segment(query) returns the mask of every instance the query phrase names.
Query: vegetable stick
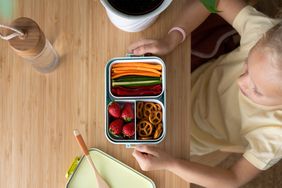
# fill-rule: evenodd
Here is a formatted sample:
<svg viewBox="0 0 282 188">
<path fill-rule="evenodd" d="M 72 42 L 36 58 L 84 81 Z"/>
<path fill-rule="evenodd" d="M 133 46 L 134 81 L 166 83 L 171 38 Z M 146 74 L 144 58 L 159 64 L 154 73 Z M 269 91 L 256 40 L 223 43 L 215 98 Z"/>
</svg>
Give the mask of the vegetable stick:
<svg viewBox="0 0 282 188">
<path fill-rule="evenodd" d="M 141 81 L 156 80 L 160 80 L 161 82 L 161 77 L 156 78 L 156 77 L 140 76 L 128 75 L 130 76 L 124 76 L 120 78 L 119 78 L 112 80 L 116 82 L 120 82 L 135 81 Z"/>
<path fill-rule="evenodd" d="M 115 64 L 112 66 L 113 68 L 122 67 L 145 67 L 154 69 L 159 70 L 163 69 L 162 68 L 162 66 L 158 64 L 144 63 L 134 62 L 136 63 L 119 63 Z"/>
<path fill-rule="evenodd" d="M 112 74 L 112 78 L 111 76 L 112 79 L 118 78 L 123 76 L 134 75 L 147 76 L 156 77 L 160 77 L 160 74 L 153 73 L 149 72 L 131 72 L 127 73 L 122 73 L 116 74 Z"/>
<path fill-rule="evenodd" d="M 124 71 L 120 72 L 116 72 L 111 74 L 113 76 L 119 74 L 132 75 L 147 76 L 153 75 L 153 77 L 157 77 L 156 76 L 160 77 L 162 75 L 159 73 L 157 73 L 145 71 Z"/>
<path fill-rule="evenodd" d="M 150 72 L 158 74 L 160 74 L 162 73 L 156 70 L 147 68 L 139 67 L 130 68 L 128 67 L 123 67 L 121 68 L 113 68 L 112 71 L 114 73 L 128 72 L 132 71 L 130 72 L 134 72 L 145 71 Z"/>
<path fill-rule="evenodd" d="M 112 85 L 113 87 L 120 86 L 128 87 L 133 86 L 148 86 L 152 85 L 161 84 L 161 81 L 159 80 L 150 80 L 146 81 L 136 81 L 120 82 L 112 81 Z"/>
</svg>

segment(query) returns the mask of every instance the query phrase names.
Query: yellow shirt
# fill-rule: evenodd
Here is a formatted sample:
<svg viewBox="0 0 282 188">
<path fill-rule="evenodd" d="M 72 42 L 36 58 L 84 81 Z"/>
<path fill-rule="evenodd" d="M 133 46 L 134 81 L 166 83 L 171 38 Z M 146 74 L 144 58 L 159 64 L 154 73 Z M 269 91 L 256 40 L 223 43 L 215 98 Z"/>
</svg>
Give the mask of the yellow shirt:
<svg viewBox="0 0 282 188">
<path fill-rule="evenodd" d="M 249 50 L 253 47 L 265 32 L 280 21 L 271 19 L 259 12 L 250 6 L 246 6 L 236 17 L 233 23 L 233 27 L 237 30 L 241 37 L 240 47 L 232 52 L 202 66 L 192 73 L 192 102 L 191 149 L 192 154 L 205 154 L 216 150 L 226 146 L 241 146 L 244 152 L 243 156 L 252 164 L 259 169 L 264 170 L 270 167 L 282 158 L 282 106 L 267 107 L 255 104 L 239 92 L 238 86 L 236 82 L 243 69 L 244 60 L 247 58 Z"/>
</svg>

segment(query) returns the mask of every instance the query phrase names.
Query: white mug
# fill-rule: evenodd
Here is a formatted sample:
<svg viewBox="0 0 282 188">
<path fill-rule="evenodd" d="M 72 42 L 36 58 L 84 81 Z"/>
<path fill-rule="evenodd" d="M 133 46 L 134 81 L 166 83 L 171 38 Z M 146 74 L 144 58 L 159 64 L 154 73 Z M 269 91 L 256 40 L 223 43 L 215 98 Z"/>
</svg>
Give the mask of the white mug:
<svg viewBox="0 0 282 188">
<path fill-rule="evenodd" d="M 121 12 L 112 7 L 108 1 L 109 0 L 100 0 L 101 4 L 105 7 L 107 14 L 112 23 L 118 28 L 124 31 L 129 32 L 138 32 L 143 30 L 149 27 L 150 25 L 154 23 L 154 22 L 161 13 L 171 4 L 172 0 L 164 0 L 160 6 L 156 9 L 153 11 L 143 15 L 137 15 L 139 16 L 132 15 L 128 15 Z"/>
</svg>

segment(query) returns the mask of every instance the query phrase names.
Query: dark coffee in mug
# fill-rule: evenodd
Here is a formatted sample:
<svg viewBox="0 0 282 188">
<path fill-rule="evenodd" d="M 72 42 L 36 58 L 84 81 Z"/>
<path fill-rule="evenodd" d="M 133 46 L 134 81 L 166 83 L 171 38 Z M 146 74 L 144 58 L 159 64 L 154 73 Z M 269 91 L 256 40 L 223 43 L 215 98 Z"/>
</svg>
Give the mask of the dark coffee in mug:
<svg viewBox="0 0 282 188">
<path fill-rule="evenodd" d="M 165 0 L 108 0 L 108 1 L 112 7 L 125 14 L 130 15 L 143 15 L 153 11 L 159 7 L 162 3 Z"/>
</svg>

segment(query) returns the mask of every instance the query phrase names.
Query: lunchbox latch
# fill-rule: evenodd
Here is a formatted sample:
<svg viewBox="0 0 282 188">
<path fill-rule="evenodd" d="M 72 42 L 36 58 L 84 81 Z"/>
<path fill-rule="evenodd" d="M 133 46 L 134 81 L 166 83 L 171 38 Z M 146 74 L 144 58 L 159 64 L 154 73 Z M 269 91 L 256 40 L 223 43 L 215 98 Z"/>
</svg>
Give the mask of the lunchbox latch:
<svg viewBox="0 0 282 188">
<path fill-rule="evenodd" d="M 76 169 L 78 165 L 81 158 L 80 157 L 76 157 L 73 161 L 67 172 L 65 176 L 67 180 L 68 179 L 72 176 L 72 175 Z"/>
<path fill-rule="evenodd" d="M 141 55 L 136 55 L 131 53 L 127 53 L 126 56 L 127 57 L 144 57 L 144 55 L 143 55 L 139 56 Z"/>
<path fill-rule="evenodd" d="M 125 145 L 127 149 L 134 148 L 135 148 L 135 146 L 131 144 L 125 144 Z"/>
<path fill-rule="evenodd" d="M 137 55 L 129 53 L 128 54 L 127 52 L 126 57 L 141 57 L 152 56 L 152 54 L 151 53 L 147 53 L 143 55 Z"/>
</svg>

